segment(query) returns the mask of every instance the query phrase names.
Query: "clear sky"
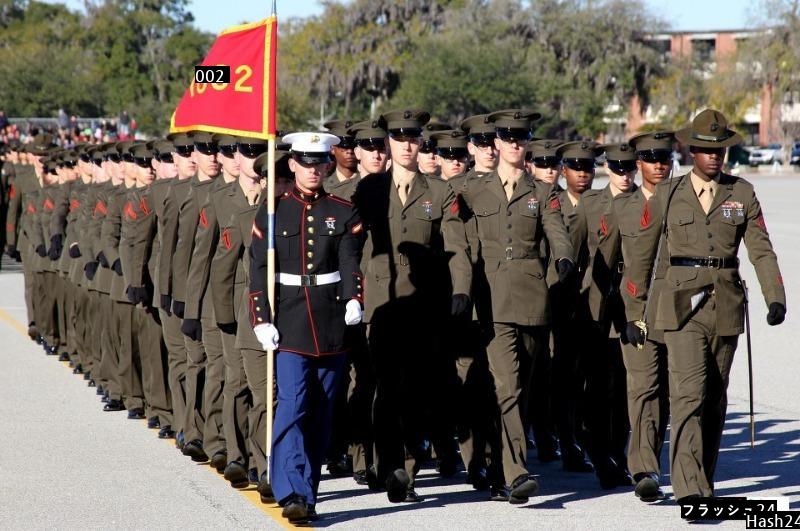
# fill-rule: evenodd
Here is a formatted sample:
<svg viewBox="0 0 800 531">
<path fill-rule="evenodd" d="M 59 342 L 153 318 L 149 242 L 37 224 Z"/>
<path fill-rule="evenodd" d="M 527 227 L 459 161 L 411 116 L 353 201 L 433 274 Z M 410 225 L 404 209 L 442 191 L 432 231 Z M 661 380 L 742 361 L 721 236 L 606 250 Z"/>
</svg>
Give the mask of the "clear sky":
<svg viewBox="0 0 800 531">
<path fill-rule="evenodd" d="M 673 30 L 701 30 L 738 29 L 755 26 L 754 18 L 759 12 L 759 0 L 644 0 L 653 13 L 670 22 Z M 216 33 L 227 27 L 247 21 L 255 21 L 269 14 L 271 7 L 271 0 L 190 0 L 191 10 L 195 16 L 197 26 L 204 30 Z M 277 0 L 277 9 L 279 17 L 299 17 L 317 14 L 322 11 L 322 3 L 315 0 Z M 83 0 L 46 0 L 52 3 L 65 3 L 72 8 L 79 9 Z M 661 28 L 646 28 L 657 31 Z"/>
</svg>

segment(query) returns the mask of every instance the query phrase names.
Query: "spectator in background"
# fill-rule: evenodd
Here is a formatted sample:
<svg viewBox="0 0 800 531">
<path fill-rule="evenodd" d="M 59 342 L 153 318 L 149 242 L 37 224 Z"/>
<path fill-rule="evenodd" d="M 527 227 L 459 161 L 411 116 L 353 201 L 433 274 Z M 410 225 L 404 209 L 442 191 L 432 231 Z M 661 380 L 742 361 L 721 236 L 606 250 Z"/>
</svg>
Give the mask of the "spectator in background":
<svg viewBox="0 0 800 531">
<path fill-rule="evenodd" d="M 69 127 L 69 117 L 64 109 L 60 108 L 58 112 L 58 124 L 59 132 L 66 131 Z"/>
<path fill-rule="evenodd" d="M 130 122 L 131 120 L 127 110 L 123 110 L 119 117 L 119 126 L 118 131 L 120 140 L 127 140 L 130 134 Z"/>
<path fill-rule="evenodd" d="M 4 132 L 6 128 L 10 125 L 7 117 L 6 116 L 4 111 L 0 110 L 0 133 Z"/>
</svg>

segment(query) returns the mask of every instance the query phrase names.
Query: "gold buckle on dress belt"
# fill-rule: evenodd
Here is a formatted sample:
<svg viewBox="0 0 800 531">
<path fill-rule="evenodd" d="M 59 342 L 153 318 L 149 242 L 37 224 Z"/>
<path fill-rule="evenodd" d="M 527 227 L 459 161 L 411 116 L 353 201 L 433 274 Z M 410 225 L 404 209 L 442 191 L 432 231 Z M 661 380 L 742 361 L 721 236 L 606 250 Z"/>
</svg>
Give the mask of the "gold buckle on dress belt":
<svg viewBox="0 0 800 531">
<path fill-rule="evenodd" d="M 723 259 L 720 257 L 709 256 L 706 258 L 707 262 L 707 268 L 719 269 L 721 268 L 723 263 Z"/>
<path fill-rule="evenodd" d="M 404 266 L 408 266 L 409 264 L 407 255 L 400 253 L 399 257 L 400 259 L 399 261 L 400 265 Z"/>
<path fill-rule="evenodd" d="M 511 247 L 506 247 L 505 252 L 505 259 L 508 260 L 512 260 L 513 258 L 513 248 Z"/>
</svg>

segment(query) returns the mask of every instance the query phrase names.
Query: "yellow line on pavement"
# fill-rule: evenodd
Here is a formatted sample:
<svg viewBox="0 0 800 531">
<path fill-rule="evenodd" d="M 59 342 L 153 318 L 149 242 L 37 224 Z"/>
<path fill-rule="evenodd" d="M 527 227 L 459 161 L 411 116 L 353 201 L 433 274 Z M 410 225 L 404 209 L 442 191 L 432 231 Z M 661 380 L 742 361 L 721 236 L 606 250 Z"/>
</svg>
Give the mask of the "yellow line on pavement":
<svg viewBox="0 0 800 531">
<path fill-rule="evenodd" d="M 260 499 L 260 495 L 254 486 L 243 489 L 236 489 L 243 498 L 260 510 L 283 528 L 292 529 L 296 528 L 281 516 L 282 508 L 275 503 L 269 504 L 262 503 Z M 4 309 L 0 307 L 0 321 L 4 321 L 15 330 L 25 337 L 28 338 L 28 329 Z M 210 464 L 205 467 L 216 476 L 220 476 Z M 170 439 L 164 439 L 164 441 L 170 443 L 174 448 L 174 440 Z M 68 362 L 62 362 L 62 365 L 68 368 Z M 143 420 L 146 426 L 146 419 Z"/>
</svg>

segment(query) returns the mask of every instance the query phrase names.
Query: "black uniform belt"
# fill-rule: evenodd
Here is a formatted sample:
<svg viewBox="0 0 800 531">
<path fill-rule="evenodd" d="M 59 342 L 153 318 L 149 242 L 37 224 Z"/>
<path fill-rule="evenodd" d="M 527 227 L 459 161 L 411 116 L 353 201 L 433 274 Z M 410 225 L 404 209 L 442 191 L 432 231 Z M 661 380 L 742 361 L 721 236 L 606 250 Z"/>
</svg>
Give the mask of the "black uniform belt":
<svg viewBox="0 0 800 531">
<path fill-rule="evenodd" d="M 670 265 L 674 266 L 695 267 L 718 269 L 734 269 L 739 267 L 739 259 L 735 257 L 724 258 L 708 256 L 710 257 L 670 257 Z"/>
</svg>

